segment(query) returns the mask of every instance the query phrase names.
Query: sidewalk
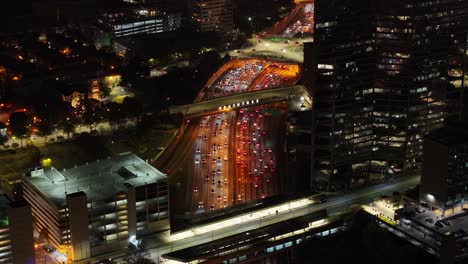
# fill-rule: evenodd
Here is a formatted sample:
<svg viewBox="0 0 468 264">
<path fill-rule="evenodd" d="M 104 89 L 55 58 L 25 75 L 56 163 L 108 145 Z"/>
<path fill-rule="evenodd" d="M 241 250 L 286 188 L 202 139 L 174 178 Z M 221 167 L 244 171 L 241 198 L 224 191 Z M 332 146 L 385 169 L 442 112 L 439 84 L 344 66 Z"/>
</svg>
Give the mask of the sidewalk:
<svg viewBox="0 0 468 264">
<path fill-rule="evenodd" d="M 14 149 L 12 144 L 19 144 L 18 148 L 24 148 L 31 145 L 38 146 L 42 146 L 46 144 L 52 144 L 58 142 L 72 141 L 74 137 L 83 133 L 88 133 L 92 135 L 111 135 L 114 131 L 118 131 L 120 127 L 111 126 L 108 121 L 104 121 L 93 125 L 86 125 L 80 124 L 75 127 L 75 133 L 70 133 L 70 137 L 63 129 L 55 129 L 51 134 L 46 137 L 41 136 L 37 135 L 32 135 L 28 138 L 20 139 L 14 137 L 10 137 L 8 141 L 1 147 L 0 145 L 0 150 Z M 137 126 L 135 120 L 127 120 L 123 123 L 125 124 L 125 128 L 133 127 Z"/>
</svg>

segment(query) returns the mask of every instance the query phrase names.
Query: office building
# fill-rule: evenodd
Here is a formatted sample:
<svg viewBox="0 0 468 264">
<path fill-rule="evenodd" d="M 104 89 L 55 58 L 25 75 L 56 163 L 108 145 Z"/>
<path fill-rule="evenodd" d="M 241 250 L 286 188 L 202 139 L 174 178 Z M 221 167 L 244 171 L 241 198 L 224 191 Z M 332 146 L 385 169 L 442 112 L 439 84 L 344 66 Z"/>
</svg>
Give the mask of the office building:
<svg viewBox="0 0 468 264">
<path fill-rule="evenodd" d="M 12 202 L 2 195 L 0 198 L 0 263 L 27 264 L 36 264 L 34 252 L 33 227 L 33 222 L 31 212 L 31 208 L 25 201 L 17 202 Z"/>
<path fill-rule="evenodd" d="M 466 52 L 467 36 L 468 2 L 459 0 L 423 1 L 406 0 L 404 1 L 379 1 L 376 8 L 377 18 L 376 38 L 377 58 L 377 69 L 374 85 L 368 92 L 373 95 L 373 127 L 375 138 L 373 145 L 375 151 L 391 172 L 398 170 L 412 171 L 421 167 L 422 139 L 425 134 L 436 128 L 443 126 L 444 122 L 458 118 L 461 113 L 462 86 L 467 87 L 462 81 L 465 72 L 463 66 L 463 53 Z"/>
<path fill-rule="evenodd" d="M 468 207 L 468 134 L 466 126 L 455 126 L 455 125 L 438 129 L 428 134 L 423 141 L 423 167 L 420 186 L 420 201 L 427 203 L 431 207 L 436 208 L 439 215 L 450 215 L 459 212 Z"/>
<path fill-rule="evenodd" d="M 189 0 L 189 4 L 188 9 L 191 20 L 197 31 L 203 32 L 212 31 L 227 33 L 228 34 L 232 32 L 233 28 L 233 9 L 231 0 Z"/>
<path fill-rule="evenodd" d="M 315 16 L 314 43 L 305 44 L 304 81 L 314 94 L 314 161 L 313 177 L 315 182 L 328 188 L 355 186 L 393 174 L 412 173 L 420 169 L 422 150 L 422 139 L 425 134 L 460 116 L 462 105 L 461 94 L 466 85 L 463 80 L 464 73 L 462 53 L 466 52 L 467 32 L 468 2 L 455 0 L 429 1 L 404 0 L 398 1 L 351 1 L 344 0 L 335 2 L 315 1 Z"/>
<path fill-rule="evenodd" d="M 38 233 L 47 234 L 48 243 L 58 249 L 65 248 L 69 259 L 73 261 L 81 261 L 100 254 L 127 247 L 129 243 L 136 241 L 142 236 L 157 232 L 168 227 L 168 185 L 166 176 L 132 153 L 125 153 L 117 156 L 87 164 L 83 166 L 61 171 L 52 168 L 46 170 L 40 169 L 32 171 L 29 176 L 24 177 L 23 194 L 25 199 L 31 204 L 35 222 L 34 228 Z"/>
<path fill-rule="evenodd" d="M 115 38 L 129 37 L 132 36 L 148 34 L 154 34 L 173 31 L 181 27 L 182 20 L 182 16 L 181 12 L 166 13 L 154 8 L 131 8 L 129 9 L 117 10 L 104 13 L 99 19 L 99 24 L 102 31 L 100 35 L 105 35 L 104 32 L 111 32 Z"/>
<path fill-rule="evenodd" d="M 303 78 L 305 84 L 311 91 L 314 99 L 313 124 L 313 182 L 316 188 L 341 188 L 350 184 L 353 169 L 358 171 L 360 167 L 353 167 L 372 160 L 372 97 L 364 91 L 372 86 L 375 69 L 375 51 L 373 38 L 375 26 L 372 19 L 371 1 L 350 1 L 333 2 L 327 1 L 315 1 L 315 20 L 314 43 L 305 43 L 304 50 Z"/>
</svg>

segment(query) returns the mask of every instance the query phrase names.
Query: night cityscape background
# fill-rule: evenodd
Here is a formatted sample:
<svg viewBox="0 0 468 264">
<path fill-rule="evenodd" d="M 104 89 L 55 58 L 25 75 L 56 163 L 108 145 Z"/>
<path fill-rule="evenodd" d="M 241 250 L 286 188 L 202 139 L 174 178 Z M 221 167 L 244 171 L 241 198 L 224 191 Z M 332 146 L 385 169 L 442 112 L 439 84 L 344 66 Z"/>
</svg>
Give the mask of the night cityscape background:
<svg viewBox="0 0 468 264">
<path fill-rule="evenodd" d="M 468 263 L 468 96 L 468 1 L 462 0 L 42 0 L 19 0 L 3 4 L 0 10 L 0 218 L 0 263 L 25 264 L 49 264 L 269 263 Z"/>
</svg>

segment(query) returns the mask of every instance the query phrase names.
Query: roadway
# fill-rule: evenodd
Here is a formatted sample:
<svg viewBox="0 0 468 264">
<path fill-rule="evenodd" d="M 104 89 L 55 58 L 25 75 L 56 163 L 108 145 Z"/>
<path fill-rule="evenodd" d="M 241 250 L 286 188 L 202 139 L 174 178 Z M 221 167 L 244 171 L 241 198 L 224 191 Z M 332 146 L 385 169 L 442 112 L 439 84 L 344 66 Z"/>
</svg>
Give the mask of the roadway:
<svg viewBox="0 0 468 264">
<path fill-rule="evenodd" d="M 230 218 L 176 233 L 171 235 L 168 231 L 155 235 L 144 238 L 143 242 L 147 250 L 146 255 L 150 258 L 156 260 L 161 256 L 168 253 L 195 246 L 234 235 L 239 234 L 262 227 L 309 214 L 326 208 L 330 214 L 334 214 L 348 208 L 354 204 L 364 204 L 369 202 L 383 194 L 390 194 L 395 191 L 402 191 L 419 183 L 419 176 L 412 176 L 410 177 L 396 179 L 391 182 L 364 188 L 339 197 L 331 198 L 327 201 L 322 203 L 315 201 L 313 196 L 287 202 L 268 208 Z M 93 261 L 110 257 L 115 258 L 120 257 L 127 253 L 126 249 L 122 251 L 104 255 L 99 258 L 93 258 Z"/>
<path fill-rule="evenodd" d="M 233 59 L 221 66 L 213 75 L 202 89 L 195 100 L 195 102 L 205 101 L 210 99 L 227 96 L 235 94 L 261 90 L 271 89 L 277 87 L 295 85 L 300 76 L 300 70 L 299 65 L 295 64 L 275 62 L 249 58 L 250 59 Z"/>
<path fill-rule="evenodd" d="M 186 188 L 187 197 L 185 201 L 179 199 L 177 208 L 185 208 L 184 212 L 195 214 L 211 211 L 277 194 L 285 189 L 284 180 L 284 170 L 277 165 L 286 163 L 286 155 L 283 150 L 284 137 L 281 133 L 285 131 L 286 111 L 286 106 L 283 102 L 275 104 L 251 107 L 214 114 L 185 120 L 175 139 L 155 163 L 156 167 L 171 177 L 176 177 Z M 177 214 L 183 214 L 179 209 Z"/>
</svg>

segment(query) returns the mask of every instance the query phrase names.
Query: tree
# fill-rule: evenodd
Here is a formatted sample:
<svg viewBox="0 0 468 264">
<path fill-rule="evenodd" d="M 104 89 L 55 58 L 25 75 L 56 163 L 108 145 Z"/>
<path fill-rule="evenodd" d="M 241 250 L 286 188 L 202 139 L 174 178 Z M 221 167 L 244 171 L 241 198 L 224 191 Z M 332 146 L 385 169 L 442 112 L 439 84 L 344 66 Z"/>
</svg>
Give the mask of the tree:
<svg viewBox="0 0 468 264">
<path fill-rule="evenodd" d="M 41 121 L 37 127 L 37 128 L 39 131 L 39 135 L 44 137 L 45 142 L 47 143 L 47 136 L 51 135 L 53 130 L 52 127 L 52 126 L 48 120 L 41 120 Z"/>
<path fill-rule="evenodd" d="M 131 117 L 135 117 L 141 114 L 143 110 L 143 109 L 140 103 L 134 98 L 128 96 L 124 98 L 122 105 L 122 109 L 126 115 L 126 116 Z"/>
<path fill-rule="evenodd" d="M 0 145 L 1 145 L 5 144 L 8 140 L 8 137 L 5 135 L 0 135 Z"/>
<path fill-rule="evenodd" d="M 121 125 L 121 121 L 123 117 L 123 114 L 118 103 L 112 102 L 110 102 L 107 106 L 108 111 L 107 114 L 108 119 L 111 126 L 119 127 Z"/>
<path fill-rule="evenodd" d="M 15 112 L 10 115 L 10 129 L 12 133 L 14 136 L 19 138 L 20 140 L 20 146 L 22 146 L 22 139 L 26 137 L 27 137 L 28 131 L 27 126 L 28 121 L 26 113 L 22 112 Z"/>
<path fill-rule="evenodd" d="M 63 129 L 65 133 L 67 133 L 69 140 L 71 137 L 70 135 L 75 132 L 75 127 L 73 123 L 69 121 L 67 121 L 63 123 Z"/>
<path fill-rule="evenodd" d="M 157 263 L 143 256 L 145 252 L 145 248 L 142 242 L 141 241 L 137 244 L 139 245 L 129 244 L 129 246 L 132 250 L 132 253 L 125 258 L 127 264 L 153 264 Z"/>
</svg>

